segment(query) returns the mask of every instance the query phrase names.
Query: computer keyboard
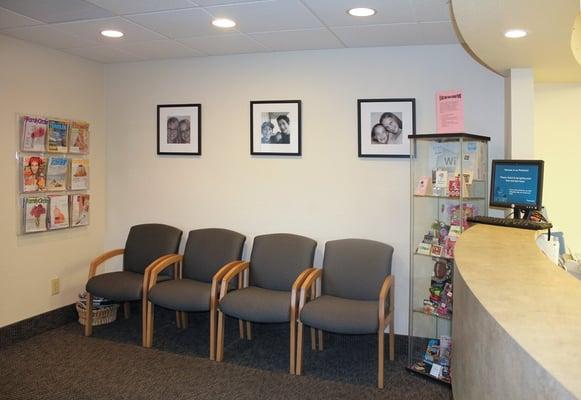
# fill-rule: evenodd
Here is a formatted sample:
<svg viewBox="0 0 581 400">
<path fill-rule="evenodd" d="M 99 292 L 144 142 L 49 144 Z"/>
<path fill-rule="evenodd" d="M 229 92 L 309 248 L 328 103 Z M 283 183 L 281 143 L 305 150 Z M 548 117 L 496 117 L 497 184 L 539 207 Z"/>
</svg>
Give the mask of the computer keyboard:
<svg viewBox="0 0 581 400">
<path fill-rule="evenodd" d="M 468 222 L 480 223 L 484 224 L 501 226 L 533 230 L 543 230 L 552 228 L 552 224 L 548 222 L 542 222 L 520 219 L 515 219 L 501 218 L 485 216 L 475 216 L 467 218 Z"/>
</svg>

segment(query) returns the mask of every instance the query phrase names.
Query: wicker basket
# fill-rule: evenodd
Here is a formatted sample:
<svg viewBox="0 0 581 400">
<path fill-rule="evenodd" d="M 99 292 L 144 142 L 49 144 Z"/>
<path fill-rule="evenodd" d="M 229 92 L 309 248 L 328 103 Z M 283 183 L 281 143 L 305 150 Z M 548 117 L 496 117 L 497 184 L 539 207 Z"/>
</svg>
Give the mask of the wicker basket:
<svg viewBox="0 0 581 400">
<path fill-rule="evenodd" d="M 92 326 L 97 326 L 107 324 L 112 322 L 116 320 L 119 304 L 113 304 L 100 308 L 92 310 Z M 86 310 L 80 306 L 77 302 L 76 307 L 79 317 L 78 322 L 84 326 L 86 322 Z"/>
</svg>

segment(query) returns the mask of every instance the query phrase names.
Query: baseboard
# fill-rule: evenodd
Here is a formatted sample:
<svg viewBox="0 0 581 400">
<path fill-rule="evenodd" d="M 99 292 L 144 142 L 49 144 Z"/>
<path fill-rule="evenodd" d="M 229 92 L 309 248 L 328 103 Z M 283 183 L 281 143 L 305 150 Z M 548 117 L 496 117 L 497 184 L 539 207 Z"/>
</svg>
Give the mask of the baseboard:
<svg viewBox="0 0 581 400">
<path fill-rule="evenodd" d="M 4 327 L 0 328 L 0 348 L 13 344 L 20 341 L 25 340 L 37 335 L 74 321 L 78 319 L 74 304 L 71 304 L 18 322 Z"/>
</svg>

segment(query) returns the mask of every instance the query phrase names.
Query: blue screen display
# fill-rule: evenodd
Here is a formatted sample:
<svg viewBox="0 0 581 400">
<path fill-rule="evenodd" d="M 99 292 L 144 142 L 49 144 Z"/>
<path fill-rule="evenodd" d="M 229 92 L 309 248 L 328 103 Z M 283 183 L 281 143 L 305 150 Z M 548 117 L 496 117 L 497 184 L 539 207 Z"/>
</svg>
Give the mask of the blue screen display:
<svg viewBox="0 0 581 400">
<path fill-rule="evenodd" d="M 494 167 L 494 177 L 492 198 L 492 202 L 505 204 L 509 205 L 513 204 L 519 206 L 533 208 L 537 206 L 537 200 L 539 180 L 539 164 L 521 164 L 497 163 Z"/>
</svg>

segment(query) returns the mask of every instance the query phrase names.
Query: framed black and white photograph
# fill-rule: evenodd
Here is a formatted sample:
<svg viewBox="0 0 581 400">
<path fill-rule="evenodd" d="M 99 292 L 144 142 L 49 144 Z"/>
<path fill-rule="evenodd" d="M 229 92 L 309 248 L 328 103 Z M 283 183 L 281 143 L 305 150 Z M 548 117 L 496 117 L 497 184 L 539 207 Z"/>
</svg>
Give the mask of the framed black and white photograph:
<svg viewBox="0 0 581 400">
<path fill-rule="evenodd" d="M 301 100 L 282 100 L 278 101 L 250 101 L 250 131 L 251 155 L 301 155 Z"/>
<path fill-rule="evenodd" d="M 168 104 L 168 105 L 157 105 L 157 154 L 164 155 L 201 155 L 201 104 Z"/>
<path fill-rule="evenodd" d="M 411 98 L 403 99 L 358 99 L 358 157 L 410 157 L 410 143 L 407 135 L 415 134 L 415 99 Z"/>
</svg>

